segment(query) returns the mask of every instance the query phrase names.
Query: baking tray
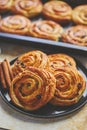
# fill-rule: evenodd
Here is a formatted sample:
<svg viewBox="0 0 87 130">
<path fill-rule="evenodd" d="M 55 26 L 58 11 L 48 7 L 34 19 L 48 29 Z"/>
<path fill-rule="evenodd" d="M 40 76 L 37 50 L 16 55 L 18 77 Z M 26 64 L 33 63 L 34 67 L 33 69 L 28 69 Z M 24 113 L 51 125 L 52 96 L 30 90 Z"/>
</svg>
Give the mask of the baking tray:
<svg viewBox="0 0 87 130">
<path fill-rule="evenodd" d="M 11 41 L 14 45 L 14 43 L 16 40 L 18 44 L 19 43 L 24 42 L 22 43 L 27 44 L 35 46 L 40 46 L 41 43 L 42 47 L 44 45 L 50 46 L 48 45 L 53 46 L 55 46 L 57 49 L 57 47 L 70 49 L 71 50 L 80 51 L 84 53 L 84 52 L 87 53 L 87 47 L 75 45 L 67 43 L 66 43 L 59 41 L 58 42 L 50 40 L 43 39 L 31 37 L 29 36 L 23 36 L 12 34 L 1 32 L 0 33 L 0 40 L 5 41 Z M 73 7 L 77 6 L 76 5 L 82 4 L 86 4 L 87 3 L 86 0 L 80 1 L 80 3 L 78 4 L 78 2 L 75 3 L 71 0 L 72 1 L 64 0 L 66 1 L 70 4 L 71 2 L 72 6 Z M 39 16 L 32 18 L 31 21 L 40 20 L 38 19 L 43 19 L 42 15 L 39 15 Z M 73 25 L 74 25 L 73 22 L 72 22 L 67 25 L 63 27 L 66 28 L 67 28 Z M 4 17 L 10 15 L 10 12 L 8 12 L 4 14 L 1 16 Z M 47 2 L 47 0 L 43 0 L 43 3 Z"/>
<path fill-rule="evenodd" d="M 87 70 L 85 66 L 77 59 L 75 55 L 71 54 L 73 55 L 68 54 L 71 56 L 75 59 L 77 65 L 77 69 L 81 72 L 84 77 L 86 81 L 86 88 L 81 98 L 78 102 L 78 103 L 75 104 L 67 107 L 59 107 L 59 106 L 57 107 L 50 104 L 49 103 L 43 107 L 35 111 L 27 111 L 21 108 L 14 105 L 11 100 L 8 93 L 8 90 L 5 89 L 5 91 L 1 85 L 0 86 L 0 94 L 2 98 L 5 102 L 8 105 L 13 109 L 17 111 L 18 113 L 22 113 L 24 117 L 24 115 L 26 115 L 31 119 L 42 121 L 46 121 L 50 119 L 50 120 L 54 120 L 68 117 L 69 116 L 78 112 L 87 102 Z M 60 49 L 57 49 L 56 53 L 54 50 L 47 51 L 49 50 L 47 50 L 43 49 L 43 53 L 44 52 L 47 54 L 59 53 Z M 17 58 L 13 59 L 10 63 L 12 65 L 14 63 Z M 65 53 L 64 49 L 61 53 Z M 40 51 L 42 51 L 41 49 Z"/>
</svg>

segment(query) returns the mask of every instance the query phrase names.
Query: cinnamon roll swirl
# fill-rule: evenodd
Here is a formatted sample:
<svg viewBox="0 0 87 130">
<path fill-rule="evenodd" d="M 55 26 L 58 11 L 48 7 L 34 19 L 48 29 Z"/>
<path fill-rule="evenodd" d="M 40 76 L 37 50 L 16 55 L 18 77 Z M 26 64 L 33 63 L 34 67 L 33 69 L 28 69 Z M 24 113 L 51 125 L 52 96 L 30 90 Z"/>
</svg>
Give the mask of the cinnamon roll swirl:
<svg viewBox="0 0 87 130">
<path fill-rule="evenodd" d="M 49 63 L 48 70 L 53 73 L 60 67 L 66 67 L 67 66 L 72 67 L 76 67 L 76 63 L 74 59 L 70 56 L 65 54 L 60 53 L 58 54 L 54 54 L 48 55 L 49 61 Z"/>
<path fill-rule="evenodd" d="M 52 21 L 44 20 L 43 21 L 39 21 L 33 22 L 30 28 L 29 29 L 29 35 L 40 38 L 52 40 L 56 40 L 55 41 L 59 40 L 59 39 L 61 36 L 63 32 L 63 28 L 58 24 Z"/>
<path fill-rule="evenodd" d="M 85 89 L 86 85 L 85 79 L 83 77 L 77 69 L 69 67 L 64 67 L 57 69 L 54 74 L 57 83 L 56 84 L 56 89 L 53 99 L 51 101 L 52 104 L 55 105 L 63 106 L 67 106 L 77 103 L 81 97 Z"/>
<path fill-rule="evenodd" d="M 87 25 L 87 5 L 82 5 L 75 7 L 72 13 L 72 19 L 76 24 L 80 24 Z"/>
<path fill-rule="evenodd" d="M 61 1 L 49 1 L 51 2 L 46 2 L 48 3 L 44 4 L 43 11 L 42 11 L 44 16 L 49 19 L 53 20 L 60 23 L 60 24 L 65 23 L 69 23 L 67 22 L 71 21 L 72 8 L 65 2 Z"/>
<path fill-rule="evenodd" d="M 73 26 L 67 29 L 62 36 L 62 41 L 67 42 L 69 43 L 78 45 L 83 46 L 87 46 L 87 26 L 81 25 L 76 25 L 78 26 Z"/>
<path fill-rule="evenodd" d="M 43 52 L 38 50 L 33 50 L 35 51 L 31 51 L 20 56 L 15 62 L 12 68 L 14 76 L 15 76 L 19 73 L 25 70 L 27 68 L 25 67 L 31 66 L 44 69 L 45 68 L 48 66 L 49 62 L 48 56 Z"/>
<path fill-rule="evenodd" d="M 14 78 L 12 82 L 12 86 L 10 88 L 10 94 L 11 100 L 12 100 L 14 104 L 26 110 L 30 110 L 31 111 L 36 110 L 40 108 L 44 105 L 48 103 L 52 98 L 54 95 L 56 85 L 56 81 L 53 75 L 50 73 L 44 70 L 33 67 L 29 67 L 28 70 L 29 71 L 25 71 L 21 73 Z"/>
<path fill-rule="evenodd" d="M 42 7 L 43 7 L 41 2 L 39 1 L 41 0 L 15 0 L 13 6 L 12 5 L 12 10 L 14 13 L 23 15 L 30 18 L 31 17 L 33 17 L 41 13 L 42 9 Z"/>
<path fill-rule="evenodd" d="M 11 16 L 8 16 L 2 19 L 0 23 L 0 27 L 3 32 L 11 33 L 15 34 L 24 35 L 28 32 L 28 28 L 29 28 L 31 23 L 30 20 L 23 16 L 19 15 L 15 15 Z"/>
<path fill-rule="evenodd" d="M 10 10 L 12 6 L 13 2 L 13 0 L 0 0 L 0 12 L 2 12 Z"/>
</svg>

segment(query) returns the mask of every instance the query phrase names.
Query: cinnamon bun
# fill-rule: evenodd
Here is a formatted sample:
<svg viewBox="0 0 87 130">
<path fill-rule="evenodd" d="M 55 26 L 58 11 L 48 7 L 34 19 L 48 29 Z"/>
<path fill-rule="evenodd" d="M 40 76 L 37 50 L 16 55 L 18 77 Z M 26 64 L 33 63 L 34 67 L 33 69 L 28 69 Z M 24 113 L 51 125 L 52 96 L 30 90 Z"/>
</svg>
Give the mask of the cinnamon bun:
<svg viewBox="0 0 87 130">
<path fill-rule="evenodd" d="M 87 5 L 82 5 L 75 7 L 72 13 L 72 19 L 76 24 L 80 24 L 87 25 Z"/>
<path fill-rule="evenodd" d="M 67 42 L 71 44 L 75 44 L 81 46 L 87 46 L 87 26 L 81 25 L 76 25 L 78 26 L 73 26 L 67 29 L 62 36 L 61 40 L 62 38 L 62 41 Z"/>
<path fill-rule="evenodd" d="M 60 23 L 60 24 L 64 24 L 70 22 L 71 20 L 72 9 L 66 2 L 60 1 L 52 1 L 45 3 L 43 8 L 43 12 L 42 10 L 44 16 L 49 19 L 53 20 Z"/>
<path fill-rule="evenodd" d="M 42 9 L 42 7 L 43 7 L 41 2 L 39 1 L 41 0 L 15 0 L 13 6 L 12 5 L 12 10 L 14 13 L 23 15 L 30 18 L 31 17 L 33 17 L 41 13 Z"/>
<path fill-rule="evenodd" d="M 53 99 L 52 98 L 51 103 L 54 105 L 63 106 L 67 106 L 72 105 L 78 102 L 80 99 L 85 89 L 86 85 L 85 79 L 84 78 L 78 70 L 74 68 L 68 67 L 64 67 L 57 69 L 54 74 L 54 75 L 56 79 L 56 89 Z"/>
<path fill-rule="evenodd" d="M 27 68 L 25 67 L 31 66 L 41 68 L 43 69 L 47 67 L 49 63 L 48 57 L 44 52 L 37 50 L 33 50 L 35 51 L 31 51 L 20 56 L 15 62 L 12 68 L 14 76 L 15 76 L 19 73 L 25 70 Z"/>
<path fill-rule="evenodd" d="M 65 66 L 74 67 L 76 68 L 76 63 L 74 59 L 70 56 L 65 54 L 60 53 L 58 54 L 52 54 L 48 55 L 49 61 L 49 63 L 48 70 L 53 73 L 58 69 L 56 68 L 63 67 L 67 67 Z"/>
<path fill-rule="evenodd" d="M 27 34 L 28 30 L 28 28 L 29 28 L 31 23 L 30 20 L 23 16 L 19 15 L 14 15 L 12 16 L 8 16 L 2 19 L 0 23 L 0 27 L 3 32 L 11 33 L 16 34 L 23 35 Z"/>
<path fill-rule="evenodd" d="M 61 36 L 63 32 L 63 28 L 58 24 L 52 21 L 47 20 L 43 20 L 41 21 L 37 21 L 32 23 L 30 28 L 29 29 L 29 35 L 40 38 L 52 40 L 56 41 L 59 40 L 59 39 Z"/>
<path fill-rule="evenodd" d="M 10 10 L 12 6 L 13 2 L 13 0 L 0 0 L 0 12 L 2 12 Z"/>
<path fill-rule="evenodd" d="M 51 100 L 54 95 L 56 85 L 56 81 L 53 75 L 50 73 L 42 69 L 40 69 L 33 67 L 28 67 L 28 70 L 21 73 L 14 78 L 12 82 L 12 86 L 10 88 L 10 95 L 11 99 L 15 105 L 16 105 L 26 110 L 30 110 L 31 111 L 36 110 L 40 108 L 46 104 Z"/>
</svg>

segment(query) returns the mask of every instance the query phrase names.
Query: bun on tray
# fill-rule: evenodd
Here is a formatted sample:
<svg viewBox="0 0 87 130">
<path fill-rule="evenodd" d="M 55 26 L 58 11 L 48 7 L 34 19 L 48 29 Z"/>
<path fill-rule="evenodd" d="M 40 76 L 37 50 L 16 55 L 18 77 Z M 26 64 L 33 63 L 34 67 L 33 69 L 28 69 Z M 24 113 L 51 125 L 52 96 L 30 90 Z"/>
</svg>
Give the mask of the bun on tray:
<svg viewBox="0 0 87 130">
<path fill-rule="evenodd" d="M 8 16 L 2 19 L 0 23 L 0 27 L 1 31 L 8 33 L 16 34 L 23 35 L 27 34 L 28 30 L 28 28 L 29 28 L 31 23 L 30 20 L 23 16 L 19 15 L 11 15 L 9 16 Z"/>
<path fill-rule="evenodd" d="M 30 18 L 35 16 L 41 13 L 43 6 L 40 0 L 31 0 L 33 1 L 29 0 L 15 0 L 13 5 L 11 9 L 13 13 L 20 14 Z"/>
<path fill-rule="evenodd" d="M 87 25 L 87 4 L 85 5 L 81 5 L 74 8 L 72 14 L 72 18 L 73 22 L 75 22 L 77 24 Z"/>
<path fill-rule="evenodd" d="M 0 12 L 2 13 L 6 11 L 9 11 L 11 9 L 13 2 L 13 0 L 0 0 Z"/>
<path fill-rule="evenodd" d="M 81 25 L 75 25 L 77 26 L 73 26 L 67 29 L 66 30 L 63 34 L 61 39 L 63 42 L 67 42 L 68 43 L 77 45 L 82 46 L 87 46 L 87 26 Z"/>
<path fill-rule="evenodd" d="M 47 39 L 51 40 L 58 41 L 61 36 L 62 36 L 63 30 L 63 29 L 60 25 L 53 21 L 49 20 L 40 20 L 42 21 L 37 21 L 32 23 L 30 28 L 29 29 L 29 33 L 28 34 L 34 37 Z"/>
<path fill-rule="evenodd" d="M 71 21 L 72 7 L 71 9 L 70 4 L 69 6 L 66 2 L 62 1 L 57 1 L 53 0 L 55 1 L 50 1 L 44 4 L 42 14 L 43 12 L 44 17 L 47 17 L 45 18 L 53 20 L 61 24 L 65 24 Z"/>
</svg>

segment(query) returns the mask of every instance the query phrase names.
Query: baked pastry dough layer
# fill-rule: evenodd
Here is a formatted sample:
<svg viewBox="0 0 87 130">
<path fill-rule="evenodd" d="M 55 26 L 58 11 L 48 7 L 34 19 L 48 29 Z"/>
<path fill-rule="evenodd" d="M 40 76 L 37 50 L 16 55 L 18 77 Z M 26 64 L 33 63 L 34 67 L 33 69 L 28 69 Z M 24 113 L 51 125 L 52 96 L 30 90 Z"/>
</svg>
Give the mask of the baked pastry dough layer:
<svg viewBox="0 0 87 130">
<path fill-rule="evenodd" d="M 49 62 L 48 56 L 43 52 L 38 50 L 35 50 L 31 51 L 20 56 L 15 62 L 12 68 L 13 72 L 13 73 L 15 76 L 19 73 L 25 70 L 27 68 L 25 67 L 31 66 L 44 69 L 45 68 L 48 66 Z"/>
<path fill-rule="evenodd" d="M 54 105 L 63 106 L 67 106 L 72 105 L 78 102 L 82 95 L 85 89 L 86 84 L 85 80 L 78 70 L 76 68 L 68 67 L 63 67 L 58 69 L 57 69 L 54 74 L 54 75 L 56 79 L 56 89 L 53 99 L 52 98 L 51 103 Z"/>
<path fill-rule="evenodd" d="M 69 43 L 78 45 L 83 46 L 87 46 L 87 26 L 81 25 L 75 25 L 77 26 L 73 26 L 67 29 L 64 33 L 62 37 L 62 41 L 67 42 Z"/>
<path fill-rule="evenodd" d="M 60 24 L 69 22 L 70 21 L 71 21 L 72 8 L 65 2 L 61 1 L 52 1 L 45 3 L 43 8 L 43 12 L 42 10 L 44 16 L 49 19 L 53 20 L 60 23 Z"/>
<path fill-rule="evenodd" d="M 72 20 L 77 24 L 87 25 L 87 5 L 81 5 L 76 7 L 75 7 L 72 13 Z"/>
<path fill-rule="evenodd" d="M 63 32 L 63 28 L 58 24 L 50 20 L 43 20 L 41 21 L 37 21 L 32 23 L 30 28 L 29 29 L 29 35 L 40 38 L 48 39 L 51 40 L 58 41 L 61 36 Z"/>
<path fill-rule="evenodd" d="M 52 54 L 48 55 L 49 61 L 49 63 L 48 70 L 53 73 L 59 68 L 64 67 L 75 67 L 76 69 L 76 63 L 74 59 L 70 56 L 62 53 L 58 53 L 60 54 Z"/>
<path fill-rule="evenodd" d="M 13 2 L 13 0 L 0 0 L 0 12 L 2 12 L 10 10 L 12 6 Z"/>
<path fill-rule="evenodd" d="M 23 15 L 30 18 L 31 17 L 33 17 L 39 14 L 40 13 L 41 13 L 43 6 L 41 2 L 39 1 L 41 0 L 15 0 L 13 6 L 12 5 L 12 10 L 14 13 Z"/>
<path fill-rule="evenodd" d="M 56 85 L 56 81 L 53 75 L 50 73 L 42 69 L 40 69 L 33 67 L 28 67 L 27 71 L 25 71 L 21 73 L 14 78 L 12 82 L 12 86 L 10 88 L 10 93 L 11 99 L 14 103 L 15 104 L 20 107 L 26 110 L 36 110 L 48 103 L 52 98 L 54 95 Z"/>
<path fill-rule="evenodd" d="M 19 15 L 14 15 L 12 16 L 8 16 L 2 19 L 0 23 L 0 27 L 3 32 L 5 32 L 10 33 L 23 35 L 27 34 L 28 30 L 28 28 L 29 28 L 31 23 L 30 20 L 23 16 Z"/>
</svg>

